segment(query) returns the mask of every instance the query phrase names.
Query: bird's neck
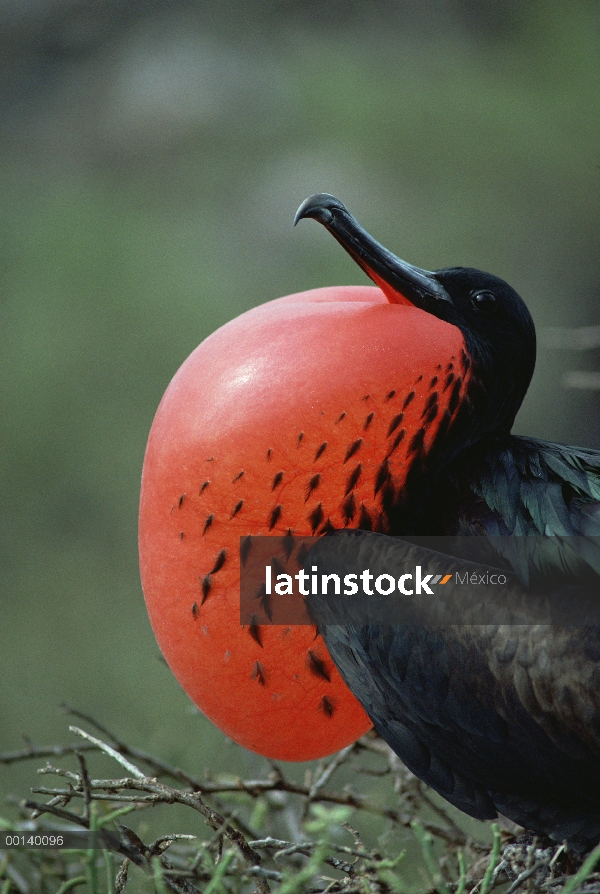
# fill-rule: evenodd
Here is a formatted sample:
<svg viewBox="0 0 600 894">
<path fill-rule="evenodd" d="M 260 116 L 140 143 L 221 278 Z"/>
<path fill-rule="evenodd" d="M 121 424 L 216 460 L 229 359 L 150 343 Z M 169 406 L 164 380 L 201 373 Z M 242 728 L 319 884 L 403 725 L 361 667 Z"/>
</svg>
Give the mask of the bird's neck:
<svg viewBox="0 0 600 894">
<path fill-rule="evenodd" d="M 466 384 L 449 426 L 441 427 L 426 451 L 415 455 L 407 473 L 403 488 L 391 498 L 389 493 L 383 507 L 384 528 L 397 536 L 458 534 L 461 518 L 468 516 L 470 506 L 479 499 L 476 494 L 476 481 L 491 459 L 510 443 L 510 430 L 529 384 L 530 376 L 522 367 L 512 370 L 500 365 L 498 358 L 490 355 L 487 348 L 465 334 L 462 375 Z M 494 375 L 492 370 L 500 370 L 500 374 Z"/>
<path fill-rule="evenodd" d="M 463 514 L 462 507 L 477 498 L 469 482 L 475 482 L 488 460 L 504 448 L 511 441 L 510 429 L 522 396 L 515 400 L 514 395 L 503 395 L 494 388 L 486 387 L 476 358 L 472 363 L 467 388 L 450 426 L 435 439 L 426 453 L 416 458 L 408 470 L 405 484 L 393 507 L 389 507 L 390 532 L 400 535 L 427 535 L 457 533 L 458 520 Z"/>
</svg>

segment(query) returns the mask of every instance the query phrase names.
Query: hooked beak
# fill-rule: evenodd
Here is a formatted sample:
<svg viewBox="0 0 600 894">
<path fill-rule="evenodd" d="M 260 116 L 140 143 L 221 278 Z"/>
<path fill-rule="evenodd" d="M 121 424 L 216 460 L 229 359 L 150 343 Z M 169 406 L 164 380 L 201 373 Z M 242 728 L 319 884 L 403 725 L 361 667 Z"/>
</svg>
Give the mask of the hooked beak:
<svg viewBox="0 0 600 894">
<path fill-rule="evenodd" d="M 308 198 L 300 205 L 294 219 L 294 226 L 303 218 L 314 218 L 325 227 L 383 292 L 391 303 L 409 304 L 435 315 L 440 302 L 452 303 L 451 298 L 432 272 L 415 267 L 400 259 L 383 247 L 366 232 L 338 199 L 328 194 L 317 194 Z"/>
</svg>

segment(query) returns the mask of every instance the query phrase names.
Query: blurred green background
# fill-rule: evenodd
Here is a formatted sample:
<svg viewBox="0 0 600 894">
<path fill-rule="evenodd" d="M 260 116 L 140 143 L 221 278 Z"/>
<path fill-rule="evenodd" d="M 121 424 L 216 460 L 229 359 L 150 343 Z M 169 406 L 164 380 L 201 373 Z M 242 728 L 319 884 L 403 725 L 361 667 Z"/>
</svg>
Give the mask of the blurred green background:
<svg viewBox="0 0 600 894">
<path fill-rule="evenodd" d="M 126 740 L 196 772 L 261 768 L 261 761 L 223 744 L 223 737 L 191 705 L 161 660 L 145 612 L 137 569 L 136 524 L 139 483 L 145 444 L 155 409 L 173 373 L 196 345 L 219 325 L 256 304 L 310 287 L 366 281 L 336 243 L 314 224 L 291 225 L 296 207 L 311 192 L 337 194 L 376 238 L 410 262 L 432 269 L 456 265 L 476 266 L 506 278 L 525 298 L 540 329 L 599 325 L 600 123 L 600 8 L 593 0 L 518 0 L 415 2 L 183 2 L 102 0 L 18 0 L 0 4 L 0 427 L 0 588 L 0 751 L 21 747 L 23 732 L 39 745 L 69 739 L 62 701 L 94 715 Z M 569 371 L 600 369 L 598 351 L 551 350 L 543 344 L 533 386 L 518 420 L 519 432 L 600 448 L 599 390 L 567 387 Z M 33 769 L 0 766 L 0 793 L 26 794 Z"/>
</svg>

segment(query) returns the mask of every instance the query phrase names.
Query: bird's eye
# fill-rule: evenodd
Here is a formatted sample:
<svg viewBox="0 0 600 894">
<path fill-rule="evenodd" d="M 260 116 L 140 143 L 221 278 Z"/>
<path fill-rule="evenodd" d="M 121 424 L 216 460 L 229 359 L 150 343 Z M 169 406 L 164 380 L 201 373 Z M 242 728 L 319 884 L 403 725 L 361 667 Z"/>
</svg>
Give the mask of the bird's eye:
<svg viewBox="0 0 600 894">
<path fill-rule="evenodd" d="M 473 293 L 471 296 L 471 303 L 473 308 L 478 312 L 485 314 L 489 314 L 495 311 L 498 306 L 498 298 L 493 292 L 485 290 Z"/>
</svg>

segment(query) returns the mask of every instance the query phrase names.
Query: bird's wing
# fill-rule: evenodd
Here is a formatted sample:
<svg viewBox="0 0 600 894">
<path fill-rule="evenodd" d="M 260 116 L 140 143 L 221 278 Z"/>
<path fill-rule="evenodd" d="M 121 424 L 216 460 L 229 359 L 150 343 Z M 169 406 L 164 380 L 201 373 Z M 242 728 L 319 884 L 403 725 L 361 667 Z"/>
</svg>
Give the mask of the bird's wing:
<svg viewBox="0 0 600 894">
<path fill-rule="evenodd" d="M 486 623 L 473 627 L 474 606 L 487 598 L 481 587 L 464 588 L 465 626 L 340 623 L 332 597 L 312 594 L 307 600 L 334 662 L 382 735 L 413 772 L 459 808 L 478 818 L 491 818 L 499 810 L 533 829 L 561 829 L 570 820 L 600 812 L 600 627 L 564 628 L 528 624 L 529 591 L 514 579 L 507 585 L 513 614 L 505 624 L 494 623 L 493 609 Z M 320 539 L 310 552 L 307 564 L 316 564 L 323 573 L 358 574 L 367 566 L 374 577 L 385 573 L 396 577 L 420 561 L 427 570 L 439 566 L 439 554 L 432 551 L 428 561 L 426 548 L 395 538 L 359 531 L 345 531 Z M 444 598 L 441 587 L 435 591 L 434 602 Z M 451 569 L 454 560 L 446 555 L 444 564 Z"/>
<path fill-rule="evenodd" d="M 485 533 L 526 584 L 535 579 L 542 581 L 557 575 L 587 574 L 600 575 L 600 452 L 532 439 L 513 436 L 498 449 L 490 450 L 476 467 L 469 470 L 468 486 L 481 502 L 466 513 L 465 528 Z"/>
</svg>

